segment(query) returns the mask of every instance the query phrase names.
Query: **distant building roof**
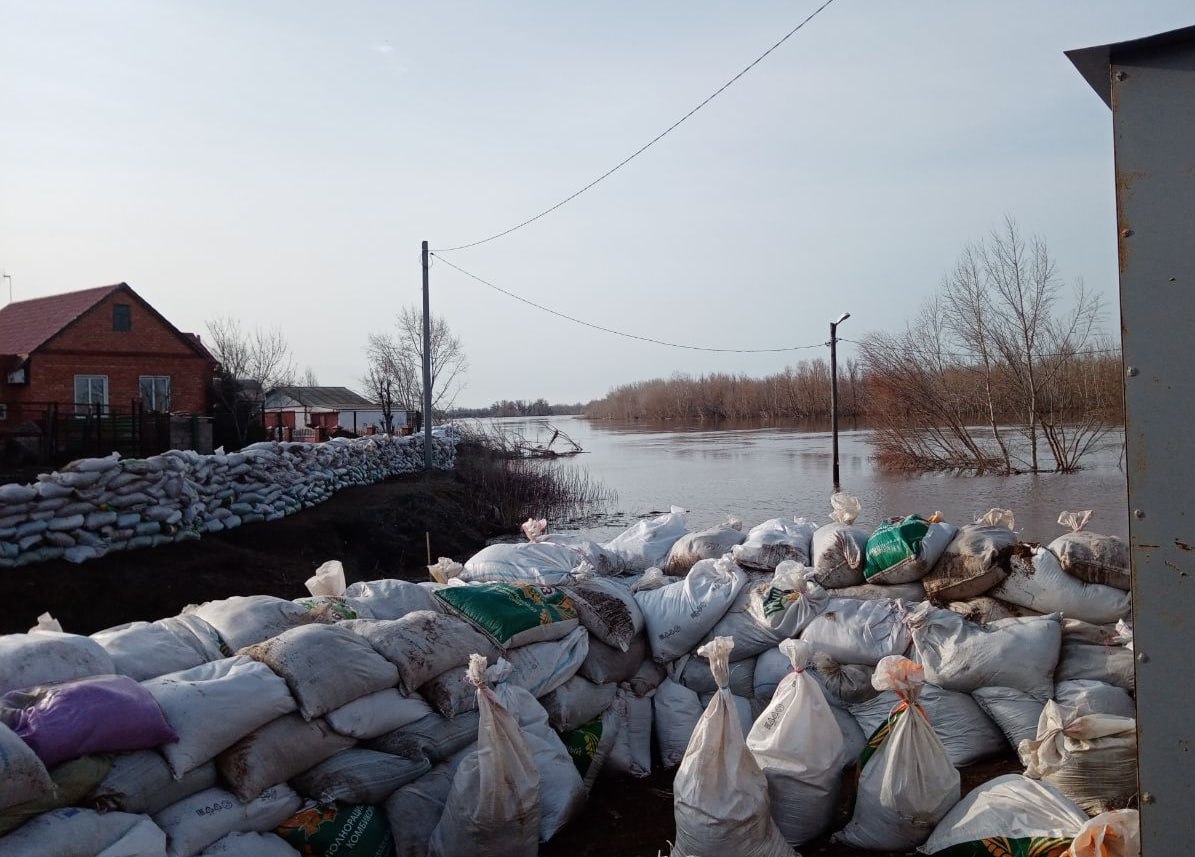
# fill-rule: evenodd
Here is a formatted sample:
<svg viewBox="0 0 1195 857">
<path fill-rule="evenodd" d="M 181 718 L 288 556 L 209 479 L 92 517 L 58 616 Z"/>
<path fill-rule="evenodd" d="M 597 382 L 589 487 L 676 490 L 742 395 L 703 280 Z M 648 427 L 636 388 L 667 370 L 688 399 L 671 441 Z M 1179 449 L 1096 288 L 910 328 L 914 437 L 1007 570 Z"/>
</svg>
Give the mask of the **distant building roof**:
<svg viewBox="0 0 1195 857">
<path fill-rule="evenodd" d="M 297 407 L 312 407 L 333 410 L 354 410 L 377 409 L 377 404 L 346 387 L 316 387 L 286 386 L 272 389 L 267 396 L 265 405 L 267 409 L 279 409 Z"/>
<path fill-rule="evenodd" d="M 25 355 L 32 352 L 113 292 L 125 285 L 123 283 L 10 303 L 0 310 L 0 353 Z"/>
</svg>

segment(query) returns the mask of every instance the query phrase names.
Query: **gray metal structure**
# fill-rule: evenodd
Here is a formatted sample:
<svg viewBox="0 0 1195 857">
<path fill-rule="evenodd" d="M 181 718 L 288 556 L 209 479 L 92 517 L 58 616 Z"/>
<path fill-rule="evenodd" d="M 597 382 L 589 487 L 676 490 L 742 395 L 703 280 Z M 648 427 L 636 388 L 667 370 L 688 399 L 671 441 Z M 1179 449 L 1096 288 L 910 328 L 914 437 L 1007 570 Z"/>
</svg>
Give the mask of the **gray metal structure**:
<svg viewBox="0 0 1195 857">
<path fill-rule="evenodd" d="M 1195 26 L 1138 40 L 1067 52 L 1070 59 L 1113 111 L 1122 340 L 1125 373 L 1126 455 L 1132 567 L 1142 854 L 1148 857 L 1188 854 L 1195 836 L 1195 719 L 1189 713 L 1195 627 L 1195 440 L 1191 420 L 1195 410 L 1195 182 Z"/>
</svg>

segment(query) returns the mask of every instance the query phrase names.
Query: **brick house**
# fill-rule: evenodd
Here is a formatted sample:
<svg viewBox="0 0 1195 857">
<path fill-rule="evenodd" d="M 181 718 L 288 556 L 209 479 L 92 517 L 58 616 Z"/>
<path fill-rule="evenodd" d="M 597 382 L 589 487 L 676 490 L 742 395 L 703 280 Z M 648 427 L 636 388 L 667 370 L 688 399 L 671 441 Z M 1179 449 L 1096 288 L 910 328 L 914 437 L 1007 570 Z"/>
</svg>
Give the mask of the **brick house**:
<svg viewBox="0 0 1195 857">
<path fill-rule="evenodd" d="M 56 406 L 58 413 L 126 413 L 133 411 L 203 414 L 208 410 L 209 388 L 218 364 L 196 335 L 180 332 L 126 283 L 11 303 L 0 310 L 0 425 L 36 407 Z"/>
</svg>

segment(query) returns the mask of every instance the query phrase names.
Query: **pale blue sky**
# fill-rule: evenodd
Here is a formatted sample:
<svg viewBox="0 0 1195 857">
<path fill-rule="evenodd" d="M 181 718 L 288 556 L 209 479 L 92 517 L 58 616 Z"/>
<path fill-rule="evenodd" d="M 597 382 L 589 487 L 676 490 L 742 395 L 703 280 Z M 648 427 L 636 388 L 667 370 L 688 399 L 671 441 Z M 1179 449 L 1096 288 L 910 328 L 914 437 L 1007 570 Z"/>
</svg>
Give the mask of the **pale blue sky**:
<svg viewBox="0 0 1195 857">
<path fill-rule="evenodd" d="M 584 185 L 672 123 L 815 9 L 816 2 L 392 2 L 114 0 L 106 3 L 0 0 L 0 267 L 12 274 L 18 300 L 125 280 L 181 328 L 203 333 L 205 320 L 222 313 L 285 331 L 300 367 L 311 364 L 324 384 L 358 385 L 366 333 L 383 330 L 399 307 L 420 300 L 419 242 L 441 247 L 472 241 L 519 222 Z M 813 344 L 828 339 L 828 321 L 850 310 L 842 336 L 901 327 L 963 248 L 1007 214 L 1048 239 L 1062 274 L 1106 296 L 1108 331 L 1117 329 L 1111 115 L 1062 54 L 1067 50 L 1195 24 L 1190 2 L 888 2 L 837 0 L 818 18 L 660 144 L 577 201 L 507 238 L 449 257 L 464 268 L 534 300 L 609 327 L 677 342 L 732 348 Z M 501 397 L 585 401 L 620 383 L 679 372 L 767 373 L 826 349 L 789 355 L 704 355 L 618 339 L 539 313 L 438 265 L 432 269 L 433 306 L 463 339 L 472 365 L 459 404 L 481 406 Z"/>
</svg>

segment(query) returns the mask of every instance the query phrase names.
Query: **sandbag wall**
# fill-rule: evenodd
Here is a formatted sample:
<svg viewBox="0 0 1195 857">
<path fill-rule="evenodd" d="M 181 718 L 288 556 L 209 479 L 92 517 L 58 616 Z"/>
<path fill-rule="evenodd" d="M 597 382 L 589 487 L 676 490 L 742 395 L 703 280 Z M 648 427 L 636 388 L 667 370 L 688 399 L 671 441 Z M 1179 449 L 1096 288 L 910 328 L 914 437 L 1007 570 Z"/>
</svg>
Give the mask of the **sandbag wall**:
<svg viewBox="0 0 1195 857">
<path fill-rule="evenodd" d="M 0 485 L 0 567 L 11 567 L 61 558 L 80 563 L 112 551 L 142 548 L 191 539 L 254 522 L 275 520 L 321 502 L 343 488 L 373 483 L 394 475 L 423 468 L 423 439 L 383 436 L 335 440 L 317 444 L 266 442 L 251 445 L 236 453 L 204 455 L 191 451 L 171 451 L 145 459 L 122 459 L 117 456 L 75 461 L 58 471 L 40 475 L 33 485 Z M 438 469 L 452 469 L 456 446 L 437 437 L 433 442 L 433 464 Z"/>
<path fill-rule="evenodd" d="M 867 566 L 869 536 L 838 520 L 823 527 L 778 519 L 744 534 L 733 524 L 687 535 L 679 512 L 640 525 L 604 546 L 571 539 L 490 547 L 462 567 L 444 560 L 434 569 L 447 583 L 384 580 L 353 584 L 341 593 L 287 601 L 262 595 L 211 602 L 176 617 L 110 629 L 88 637 L 46 632 L 0 637 L 0 761 L 0 831 L 0 854 L 31 855 L 63 835 L 126 855 L 279 854 L 343 830 L 378 854 L 422 855 L 447 836 L 439 826 L 457 775 L 479 739 L 478 690 L 465 679 L 469 656 L 485 655 L 497 700 L 516 712 L 539 773 L 538 837 L 545 841 L 582 810 L 585 794 L 602 771 L 641 776 L 680 763 L 717 683 L 697 648 L 718 636 L 733 640 L 728 684 L 746 734 L 793 666 L 780 644 L 795 637 L 812 649 L 811 668 L 844 738 L 843 771 L 883 753 L 884 730 L 899 701 L 871 685 L 873 668 L 883 656 L 904 654 L 918 662 L 928 681 L 918 701 L 955 767 L 1018 750 L 1028 774 L 1080 816 L 1126 804 L 1135 788 L 1131 633 L 1127 618 L 1127 594 L 1112 587 L 1056 579 L 1053 551 L 1025 546 L 981 561 L 1004 563 L 982 586 L 1017 585 L 942 606 L 926 601 L 924 579 L 889 584 L 859 583 L 896 566 Z M 48 696 L 74 693 L 88 702 L 77 722 L 136 723 L 138 728 L 106 732 L 47 729 L 29 714 Z M 929 575 L 937 566 L 910 542 L 908 555 Z M 1058 607 L 1084 618 L 1039 613 L 1020 602 Z M 923 842 L 934 829 L 923 820 L 911 835 Z M 901 553 L 881 537 L 885 563 Z M 943 556 L 963 547 L 944 537 Z M 622 569 L 622 574 L 594 574 L 598 566 Z"/>
</svg>

